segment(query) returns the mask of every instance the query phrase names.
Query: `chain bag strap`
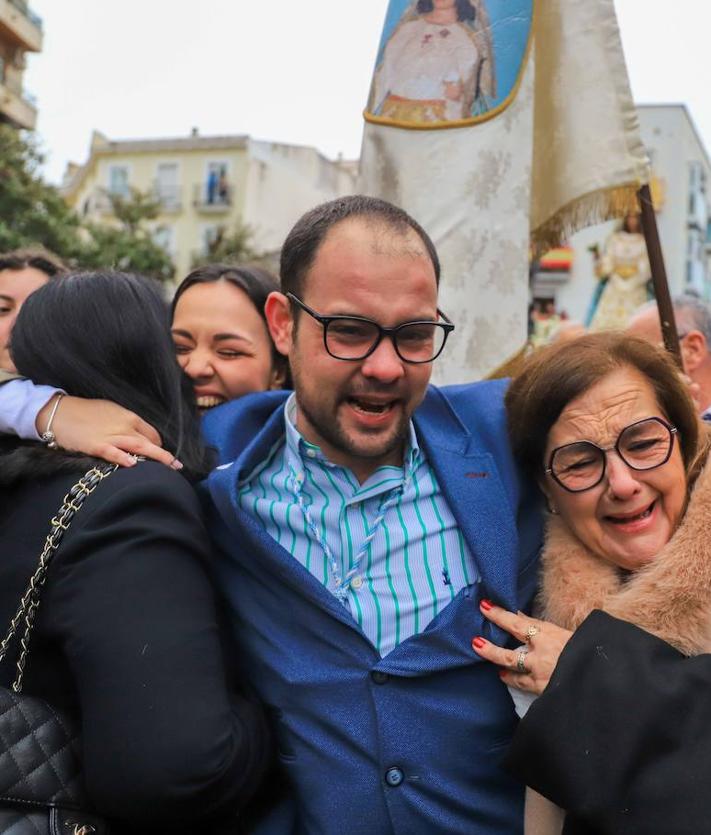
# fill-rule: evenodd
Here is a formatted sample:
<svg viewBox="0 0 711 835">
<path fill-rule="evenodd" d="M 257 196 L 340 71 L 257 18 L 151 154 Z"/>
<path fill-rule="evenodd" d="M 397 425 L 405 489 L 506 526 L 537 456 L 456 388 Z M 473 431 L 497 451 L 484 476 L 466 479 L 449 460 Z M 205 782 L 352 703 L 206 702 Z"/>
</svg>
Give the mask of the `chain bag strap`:
<svg viewBox="0 0 711 835">
<path fill-rule="evenodd" d="M 117 465 L 93 466 L 67 493 L 57 514 L 51 521 L 51 527 L 37 566 L 4 638 L 0 644 L 0 662 L 4 659 L 13 640 L 17 637 L 20 647 L 15 678 L 10 689 L 0 687 L 0 791 L 0 833 L 39 833 L 46 835 L 106 835 L 108 828 L 104 821 L 86 809 L 87 803 L 83 787 L 78 729 L 44 700 L 22 694 L 23 679 L 33 627 L 50 564 L 75 515 L 101 482 L 118 469 Z"/>
<path fill-rule="evenodd" d="M 20 693 L 22 689 L 22 683 L 32 629 L 39 604 L 41 591 L 44 585 L 49 565 L 73 519 L 87 498 L 103 480 L 118 469 L 118 465 L 106 465 L 90 469 L 70 490 L 65 496 L 58 513 L 51 521 L 51 529 L 48 535 L 37 567 L 21 600 L 17 611 L 11 622 L 6 636 L 0 644 L 0 662 L 4 659 L 12 640 L 16 636 L 19 625 L 24 620 L 25 627 L 21 642 L 21 651 L 17 663 L 17 673 L 12 686 L 13 692 Z"/>
</svg>

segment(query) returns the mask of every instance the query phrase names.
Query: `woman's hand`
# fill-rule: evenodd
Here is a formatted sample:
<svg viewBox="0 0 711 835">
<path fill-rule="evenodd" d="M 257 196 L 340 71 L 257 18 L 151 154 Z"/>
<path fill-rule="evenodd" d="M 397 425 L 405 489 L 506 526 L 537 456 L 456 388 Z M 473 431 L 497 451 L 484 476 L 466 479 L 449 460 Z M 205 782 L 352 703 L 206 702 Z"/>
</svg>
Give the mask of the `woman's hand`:
<svg viewBox="0 0 711 835">
<path fill-rule="evenodd" d="M 535 619 L 519 613 L 515 614 L 495 606 L 484 599 L 480 604 L 481 613 L 489 620 L 509 633 L 526 646 L 511 650 L 500 647 L 480 637 L 475 637 L 472 642 L 472 647 L 479 656 L 501 667 L 500 677 L 506 684 L 524 691 L 540 695 L 547 685 L 558 661 L 560 654 L 573 633 L 548 622 Z"/>
<path fill-rule="evenodd" d="M 53 423 L 53 429 L 58 445 L 63 449 L 80 452 L 126 467 L 136 465 L 136 455 L 149 458 L 176 469 L 181 469 L 182 465 L 172 454 L 162 448 L 160 435 L 151 425 L 123 407 L 108 401 L 64 396 L 58 406 Z M 39 413 L 36 420 L 37 431 L 41 434 L 46 427 L 54 400 L 50 400 Z"/>
</svg>

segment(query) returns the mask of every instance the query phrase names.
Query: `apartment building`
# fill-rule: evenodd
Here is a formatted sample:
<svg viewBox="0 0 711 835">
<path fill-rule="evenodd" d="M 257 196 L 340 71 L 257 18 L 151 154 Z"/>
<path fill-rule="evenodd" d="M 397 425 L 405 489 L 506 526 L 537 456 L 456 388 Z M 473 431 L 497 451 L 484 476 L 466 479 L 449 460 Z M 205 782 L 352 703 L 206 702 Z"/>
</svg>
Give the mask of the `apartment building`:
<svg viewBox="0 0 711 835">
<path fill-rule="evenodd" d="M 161 205 L 160 215 L 150 224 L 154 240 L 166 249 L 176 265 L 176 278 L 180 279 L 188 272 L 193 262 L 206 253 L 217 235 L 232 232 L 241 223 L 253 230 L 252 244 L 260 253 L 278 253 L 286 234 L 301 214 L 318 203 L 352 192 L 355 187 L 356 164 L 344 160 L 331 161 L 313 148 L 255 140 L 246 135 L 201 137 L 196 129 L 191 135 L 184 138 L 112 140 L 97 132 L 93 136 L 88 160 L 82 165 L 69 165 L 64 180 L 63 191 L 68 203 L 85 218 L 98 222 L 112 223 L 110 195 L 128 196 L 132 189 L 152 193 Z"/>
<path fill-rule="evenodd" d="M 671 295 L 691 292 L 707 300 L 711 300 L 711 201 L 708 196 L 711 185 L 711 158 L 686 106 L 682 104 L 651 104 L 637 106 L 641 135 L 651 161 L 653 176 L 652 191 Z M 565 270 L 540 270 L 533 280 L 534 298 L 554 300 L 558 311 L 565 310 L 574 320 L 583 320 L 593 295 L 597 281 L 594 271 L 593 253 L 596 247 L 601 250 L 619 222 L 613 222 L 590 227 L 572 236 L 569 262 Z"/>
<path fill-rule="evenodd" d="M 43 36 L 41 19 L 31 11 L 26 0 L 0 0 L 0 121 L 22 129 L 34 129 L 37 118 L 36 102 L 23 88 L 23 79 L 26 63 L 26 53 L 41 51 Z"/>
</svg>

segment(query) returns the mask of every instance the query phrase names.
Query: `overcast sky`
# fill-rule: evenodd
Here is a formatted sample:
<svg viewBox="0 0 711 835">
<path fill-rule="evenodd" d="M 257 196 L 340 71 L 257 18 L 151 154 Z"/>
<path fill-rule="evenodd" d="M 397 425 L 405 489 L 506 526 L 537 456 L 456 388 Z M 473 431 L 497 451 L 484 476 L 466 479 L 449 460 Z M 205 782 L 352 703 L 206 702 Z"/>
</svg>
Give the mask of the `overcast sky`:
<svg viewBox="0 0 711 835">
<path fill-rule="evenodd" d="M 315 146 L 328 155 L 358 156 L 362 129 L 362 112 L 388 0 L 202 0 L 198 3 L 167 0 L 30 0 L 31 8 L 44 19 L 45 47 L 42 54 L 30 57 L 25 87 L 39 99 L 38 131 L 48 158 L 46 169 L 49 178 L 59 182 L 67 161 L 85 161 L 92 131 L 97 128 L 111 138 L 183 136 L 196 126 L 202 134 L 249 134 L 257 138 Z M 711 11 L 710 0 L 615 0 L 634 96 L 638 102 L 686 102 L 706 144 L 711 149 L 711 97 L 709 90 Z"/>
</svg>

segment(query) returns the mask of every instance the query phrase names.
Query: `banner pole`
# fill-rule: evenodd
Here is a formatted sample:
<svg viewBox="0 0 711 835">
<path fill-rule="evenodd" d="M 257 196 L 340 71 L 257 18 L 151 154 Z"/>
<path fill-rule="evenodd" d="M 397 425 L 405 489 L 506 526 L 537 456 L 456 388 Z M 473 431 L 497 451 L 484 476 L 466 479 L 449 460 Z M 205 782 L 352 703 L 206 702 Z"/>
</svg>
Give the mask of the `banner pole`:
<svg viewBox="0 0 711 835">
<path fill-rule="evenodd" d="M 665 348 L 672 354 L 679 368 L 683 370 L 683 366 L 680 346 L 661 245 L 655 213 L 649 184 L 643 184 L 637 194 L 641 210 L 641 222 L 646 244 L 652 277 L 653 286 L 659 314 L 664 344 Z"/>
</svg>

